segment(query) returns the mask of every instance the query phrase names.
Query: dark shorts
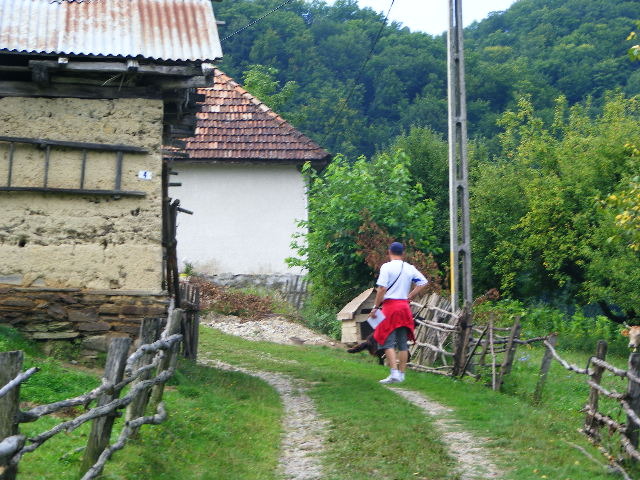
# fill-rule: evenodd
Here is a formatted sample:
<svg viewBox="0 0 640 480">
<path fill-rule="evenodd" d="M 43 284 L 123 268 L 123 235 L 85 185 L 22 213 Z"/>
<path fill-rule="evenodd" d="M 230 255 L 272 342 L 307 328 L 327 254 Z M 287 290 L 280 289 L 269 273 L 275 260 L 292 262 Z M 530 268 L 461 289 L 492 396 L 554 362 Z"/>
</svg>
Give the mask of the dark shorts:
<svg viewBox="0 0 640 480">
<path fill-rule="evenodd" d="M 392 349 L 394 348 L 399 351 L 408 351 L 408 346 L 407 342 L 408 340 L 409 328 L 405 327 L 399 327 L 390 333 L 385 342 L 379 349 Z"/>
</svg>

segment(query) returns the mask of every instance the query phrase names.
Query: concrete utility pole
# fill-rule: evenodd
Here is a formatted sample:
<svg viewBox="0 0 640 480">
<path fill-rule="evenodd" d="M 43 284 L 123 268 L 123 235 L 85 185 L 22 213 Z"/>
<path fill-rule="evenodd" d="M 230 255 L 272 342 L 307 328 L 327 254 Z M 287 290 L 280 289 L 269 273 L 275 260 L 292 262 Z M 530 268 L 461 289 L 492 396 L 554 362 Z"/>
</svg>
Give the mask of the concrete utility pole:
<svg viewBox="0 0 640 480">
<path fill-rule="evenodd" d="M 448 100 L 449 184 L 450 206 L 450 260 L 451 300 L 454 309 L 459 306 L 459 292 L 461 289 L 463 304 L 471 306 L 473 300 L 471 266 L 471 246 L 468 179 L 467 144 L 467 117 L 462 14 L 462 0 L 449 0 L 448 61 Z"/>
</svg>

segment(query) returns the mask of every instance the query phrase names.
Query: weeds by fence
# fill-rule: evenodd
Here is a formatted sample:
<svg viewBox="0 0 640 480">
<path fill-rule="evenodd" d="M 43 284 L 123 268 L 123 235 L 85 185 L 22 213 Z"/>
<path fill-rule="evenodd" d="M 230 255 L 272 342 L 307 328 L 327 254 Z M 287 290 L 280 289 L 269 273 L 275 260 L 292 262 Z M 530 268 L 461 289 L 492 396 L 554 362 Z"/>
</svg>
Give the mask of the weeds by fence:
<svg viewBox="0 0 640 480">
<path fill-rule="evenodd" d="M 473 316 L 467 310 L 452 312 L 448 301 L 432 294 L 418 303 L 412 303 L 416 325 L 416 342 L 411 348 L 412 362 L 408 365 L 417 370 L 443 375 L 460 377 L 468 375 L 478 379 L 491 375 L 489 386 L 498 391 L 511 370 L 518 346 L 542 342 L 546 348 L 533 397 L 534 405 L 540 402 L 550 365 L 554 359 L 567 370 L 587 377 L 586 382 L 590 388 L 588 400 L 583 410 L 586 415 L 585 423 L 581 431 L 603 453 L 611 468 L 628 480 L 632 478 L 625 468 L 626 463 L 640 461 L 638 446 L 640 438 L 640 353 L 632 353 L 629 358 L 627 371 L 606 363 L 607 343 L 602 340 L 598 342 L 596 351 L 585 368 L 574 365 L 563 359 L 556 351 L 557 334 L 527 339 L 520 339 L 521 324 L 518 316 L 511 327 L 494 327 L 495 318 L 491 315 L 487 325 L 475 327 L 472 323 Z M 603 377 L 607 374 L 627 381 L 624 394 L 606 385 Z M 602 402 L 604 398 L 613 403 L 608 412 L 603 411 Z M 624 416 L 626 420 L 617 419 L 612 411 Z"/>
<path fill-rule="evenodd" d="M 588 438 L 603 454 L 612 468 L 618 472 L 627 480 L 632 478 L 623 466 L 627 461 L 640 461 L 640 453 L 638 446 L 640 435 L 640 353 L 631 353 L 628 362 L 628 370 L 618 368 L 606 362 L 607 342 L 599 340 L 595 354 L 591 357 L 586 369 L 572 364 L 561 358 L 555 349 L 554 342 L 544 341 L 548 353 L 566 369 L 576 374 L 586 376 L 590 391 L 588 401 L 584 409 L 586 417 L 584 426 L 581 430 Z M 625 394 L 603 386 L 603 377 L 606 372 L 627 381 Z M 603 413 L 601 403 L 603 399 L 612 400 L 615 406 L 612 410 L 622 412 L 627 417 L 624 422 L 615 419 L 610 412 Z"/>
<path fill-rule="evenodd" d="M 184 336 L 179 333 L 184 327 L 184 310 L 176 309 L 171 313 L 161 333 L 159 319 L 148 319 L 143 322 L 140 336 L 141 344 L 133 353 L 129 354 L 131 343 L 130 338 L 116 338 L 110 343 L 102 385 L 80 396 L 44 405 L 40 405 L 23 412 L 19 409 L 20 385 L 37 372 L 36 367 L 21 373 L 23 358 L 22 351 L 0 353 L 0 419 L 0 480 L 14 480 L 17 476 L 19 462 L 25 454 L 33 452 L 51 438 L 62 432 L 69 432 L 90 421 L 94 422 L 85 449 L 82 465 L 82 480 L 94 479 L 100 475 L 106 463 L 116 450 L 121 449 L 143 424 L 160 424 L 167 416 L 162 400 L 164 384 L 175 372 L 178 352 Z M 19 433 L 19 425 L 76 406 L 88 407 L 94 400 L 96 405 L 83 413 L 33 437 L 27 438 Z M 121 410 L 126 408 L 125 424 L 116 442 L 109 445 L 114 420 Z M 127 394 L 119 397 L 125 387 L 129 387 Z M 153 415 L 144 415 L 148 405 Z"/>
</svg>

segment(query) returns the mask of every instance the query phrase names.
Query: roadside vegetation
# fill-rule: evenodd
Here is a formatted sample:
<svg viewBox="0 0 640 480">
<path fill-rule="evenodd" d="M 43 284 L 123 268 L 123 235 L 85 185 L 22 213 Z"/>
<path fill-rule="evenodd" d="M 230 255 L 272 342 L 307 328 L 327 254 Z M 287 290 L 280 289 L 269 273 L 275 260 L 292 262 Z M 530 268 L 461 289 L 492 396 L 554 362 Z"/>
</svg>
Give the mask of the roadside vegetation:
<svg viewBox="0 0 640 480">
<path fill-rule="evenodd" d="M 435 480 L 456 479 L 453 462 L 428 416 L 376 382 L 387 372 L 366 354 L 352 355 L 329 347 L 289 346 L 260 342 L 252 342 L 203 327 L 201 333 L 200 356 L 260 370 L 274 371 L 305 380 L 320 414 L 330 422 L 323 461 L 330 480 L 385 478 Z M 275 479 L 282 410 L 276 391 L 261 381 L 241 373 L 221 371 L 183 361 L 165 396 L 171 418 L 160 426 L 142 429 L 141 437 L 116 454 L 105 471 L 105 479 Z M 554 362 L 540 406 L 531 404 L 542 348 L 520 348 L 512 374 L 507 377 L 503 393 L 493 392 L 480 382 L 466 377 L 463 381 L 410 371 L 405 388 L 416 390 L 453 409 L 463 428 L 487 440 L 486 447 L 506 479 L 523 480 L 544 479 L 609 479 L 607 472 L 574 447 L 579 445 L 601 462 L 601 457 L 577 431 L 585 418 L 579 411 L 588 396 L 588 388 L 582 376 L 572 375 Z M 0 338 L 2 349 L 26 349 L 29 364 L 43 367 L 22 389 L 24 400 L 32 404 L 62 399 L 98 384 L 98 373 L 41 357 L 36 347 L 8 328 L 2 328 Z M 27 479 L 73 479 L 83 453 L 74 451 L 85 442 L 88 427 L 54 440 L 24 460 L 20 471 Z M 21 426 L 28 435 L 44 429 L 62 419 L 52 418 Z M 585 365 L 590 354 L 561 348 L 562 355 L 577 365 Z M 608 361 L 624 367 L 626 356 L 610 355 Z M 393 438 L 396 446 L 390 449 L 388 438 Z"/>
<path fill-rule="evenodd" d="M 237 479 L 260 480 L 276 479 L 275 470 L 277 463 L 282 409 L 277 393 L 261 381 L 242 374 L 217 370 L 184 361 L 166 388 L 164 399 L 169 415 L 168 421 L 158 426 L 142 427 L 140 438 L 131 442 L 107 464 L 103 478 L 115 480 L 182 480 L 186 479 L 203 480 Z M 20 349 L 26 352 L 25 367 L 37 366 L 42 369 L 21 388 L 21 400 L 25 403 L 24 407 L 56 401 L 80 394 L 99 385 L 100 370 L 90 370 L 43 356 L 36 345 L 26 340 L 13 329 L 0 326 L 0 350 L 5 351 Z M 83 452 L 76 450 L 84 445 L 91 425 L 87 424 L 72 432 L 55 437 L 33 453 L 26 455 L 20 465 L 19 478 L 34 480 L 77 480 Z M 21 431 L 27 435 L 39 433 L 69 418 L 45 417 L 35 422 L 20 425 Z M 116 438 L 123 422 L 117 419 L 112 439 Z"/>
</svg>

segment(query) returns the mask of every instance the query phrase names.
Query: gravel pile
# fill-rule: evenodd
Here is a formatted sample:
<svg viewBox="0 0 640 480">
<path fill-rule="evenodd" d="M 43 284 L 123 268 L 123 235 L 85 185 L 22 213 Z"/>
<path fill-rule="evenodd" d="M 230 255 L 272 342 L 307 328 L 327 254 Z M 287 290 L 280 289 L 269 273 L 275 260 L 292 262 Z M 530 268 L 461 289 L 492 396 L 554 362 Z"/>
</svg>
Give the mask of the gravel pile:
<svg viewBox="0 0 640 480">
<path fill-rule="evenodd" d="M 203 324 L 228 334 L 239 336 L 252 341 L 267 341 L 275 343 L 294 345 L 315 345 L 338 346 L 339 344 L 336 340 L 318 333 L 304 326 L 281 317 L 269 317 L 254 321 L 249 321 L 233 316 L 227 316 L 213 313 L 202 319 Z"/>
</svg>

